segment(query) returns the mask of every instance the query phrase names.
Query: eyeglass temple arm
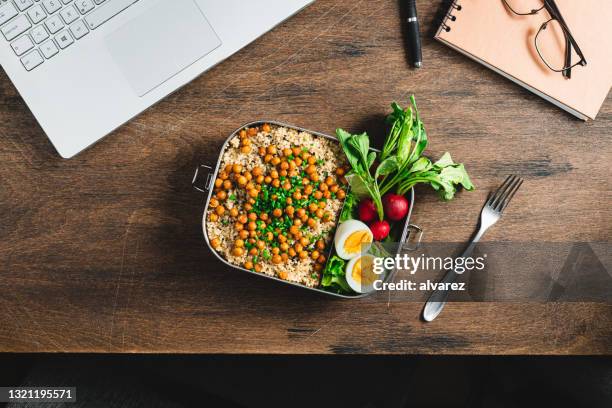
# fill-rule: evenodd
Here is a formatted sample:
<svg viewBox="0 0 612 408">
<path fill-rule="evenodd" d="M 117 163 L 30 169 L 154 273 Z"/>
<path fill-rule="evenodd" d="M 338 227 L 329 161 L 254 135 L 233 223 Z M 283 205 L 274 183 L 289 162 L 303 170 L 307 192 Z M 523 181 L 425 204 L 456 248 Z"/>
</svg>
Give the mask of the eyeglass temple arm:
<svg viewBox="0 0 612 408">
<path fill-rule="evenodd" d="M 554 0 L 545 0 L 544 2 L 548 12 L 555 18 L 556 18 L 563 27 L 566 40 L 566 66 L 571 66 L 571 49 L 568 45 L 568 42 L 573 46 L 577 53 L 580 57 L 582 61 L 586 64 L 586 59 L 585 57 L 573 36 L 558 7 Z"/>
</svg>

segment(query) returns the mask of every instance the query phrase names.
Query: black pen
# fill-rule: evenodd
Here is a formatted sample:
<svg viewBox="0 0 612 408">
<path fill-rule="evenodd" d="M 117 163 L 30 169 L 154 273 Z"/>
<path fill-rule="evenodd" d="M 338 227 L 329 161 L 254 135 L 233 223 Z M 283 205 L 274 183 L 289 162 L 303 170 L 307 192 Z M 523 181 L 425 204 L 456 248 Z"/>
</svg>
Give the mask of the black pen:
<svg viewBox="0 0 612 408">
<path fill-rule="evenodd" d="M 417 15 L 416 0 L 407 0 L 407 19 L 408 27 L 407 29 L 409 50 L 414 67 L 419 68 L 422 66 L 422 56 L 419 25 Z"/>
</svg>

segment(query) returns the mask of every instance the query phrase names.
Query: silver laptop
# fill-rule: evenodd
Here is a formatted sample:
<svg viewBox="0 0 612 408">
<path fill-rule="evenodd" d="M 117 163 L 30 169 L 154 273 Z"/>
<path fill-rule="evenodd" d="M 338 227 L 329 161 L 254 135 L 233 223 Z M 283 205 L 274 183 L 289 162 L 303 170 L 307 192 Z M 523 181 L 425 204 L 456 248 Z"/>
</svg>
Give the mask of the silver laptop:
<svg viewBox="0 0 612 408">
<path fill-rule="evenodd" d="M 61 156 L 69 159 L 158 101 L 248 44 L 315 0 L 0 0 L 0 63 Z"/>
</svg>

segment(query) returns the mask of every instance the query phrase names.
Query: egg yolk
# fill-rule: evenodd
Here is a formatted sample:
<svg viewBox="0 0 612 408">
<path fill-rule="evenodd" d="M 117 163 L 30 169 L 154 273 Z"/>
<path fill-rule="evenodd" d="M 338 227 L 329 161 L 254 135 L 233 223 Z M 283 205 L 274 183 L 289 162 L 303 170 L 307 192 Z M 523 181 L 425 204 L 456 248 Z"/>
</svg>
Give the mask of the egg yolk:
<svg viewBox="0 0 612 408">
<path fill-rule="evenodd" d="M 352 254 L 360 252 L 362 248 L 362 244 L 370 243 L 372 240 L 371 234 L 367 231 L 357 231 L 350 234 L 347 238 L 344 244 L 344 249 L 347 253 Z"/>
<path fill-rule="evenodd" d="M 353 279 L 359 284 L 367 286 L 372 284 L 376 280 L 376 276 L 373 271 L 373 262 L 372 258 L 368 257 L 363 257 L 358 259 L 353 267 L 352 274 Z"/>
</svg>

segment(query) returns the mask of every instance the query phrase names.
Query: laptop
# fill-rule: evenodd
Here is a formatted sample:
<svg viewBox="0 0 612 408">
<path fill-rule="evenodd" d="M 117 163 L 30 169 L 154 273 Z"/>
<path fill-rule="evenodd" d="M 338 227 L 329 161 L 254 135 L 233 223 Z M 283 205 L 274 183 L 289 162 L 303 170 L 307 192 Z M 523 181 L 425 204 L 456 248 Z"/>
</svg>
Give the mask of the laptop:
<svg viewBox="0 0 612 408">
<path fill-rule="evenodd" d="M 72 157 L 146 109 L 234 53 L 314 1 L 309 0 L 0 0 L 0 63 L 60 155 L 65 158 Z"/>
</svg>

